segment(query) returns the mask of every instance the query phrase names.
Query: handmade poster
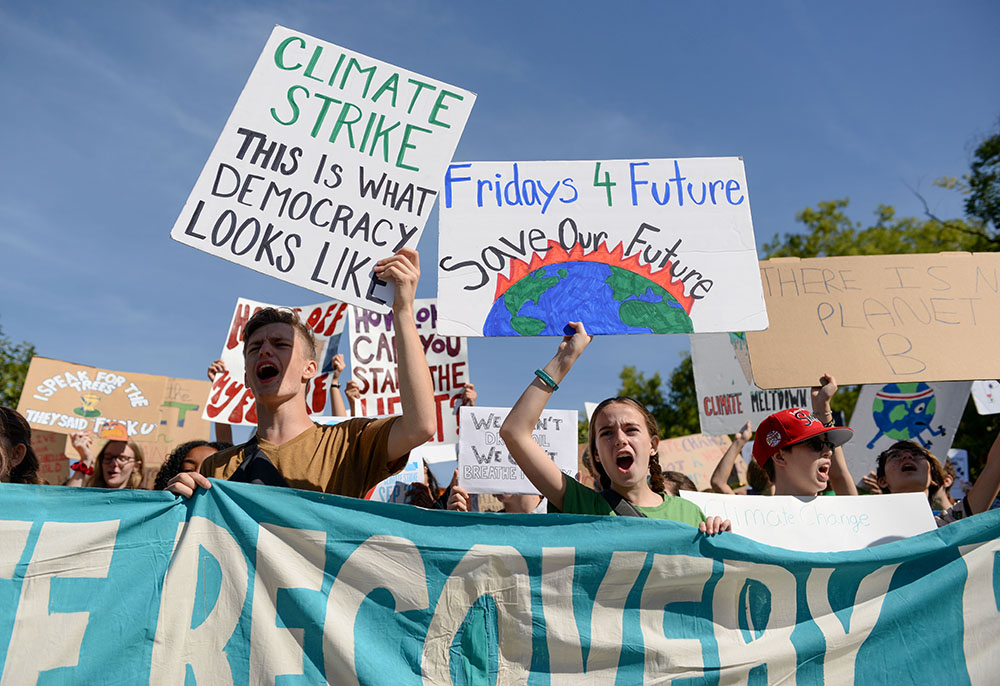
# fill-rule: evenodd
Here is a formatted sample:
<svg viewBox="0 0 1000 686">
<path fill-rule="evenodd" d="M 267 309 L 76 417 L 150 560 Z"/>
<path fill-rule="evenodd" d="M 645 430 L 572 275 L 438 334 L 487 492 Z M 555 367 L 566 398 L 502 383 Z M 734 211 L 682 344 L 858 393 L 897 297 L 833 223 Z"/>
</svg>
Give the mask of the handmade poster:
<svg viewBox="0 0 1000 686">
<path fill-rule="evenodd" d="M 733 532 L 762 544 L 805 552 L 825 553 L 855 550 L 888 543 L 937 529 L 936 524 L 924 493 L 889 494 L 878 496 L 799 497 L 795 496 L 748 496 L 682 491 L 681 496 L 697 504 L 707 516 L 720 516 L 731 521 Z"/>
<path fill-rule="evenodd" d="M 378 502 L 388 502 L 406 504 L 406 491 L 410 484 L 424 480 L 424 462 L 417 451 L 411 451 L 410 458 L 402 471 L 389 477 L 376 485 L 366 498 Z"/>
<path fill-rule="evenodd" d="M 785 408 L 811 408 L 810 388 L 773 389 L 764 390 L 754 384 L 745 332 L 738 333 L 698 334 L 690 335 L 691 353 L 698 404 L 701 433 L 712 435 L 735 434 L 747 420 L 755 427 L 769 415 Z M 821 374 L 817 373 L 812 385 L 818 383 Z"/>
<path fill-rule="evenodd" d="M 219 358 L 226 364 L 226 371 L 214 378 L 204 409 L 203 418 L 217 422 L 253 426 L 257 424 L 256 403 L 252 392 L 245 382 L 245 369 L 243 353 L 243 331 L 249 319 L 260 310 L 269 307 L 282 307 L 239 297 L 237 302 Z M 333 300 L 313 305 L 291 308 L 313 332 L 316 340 L 319 372 L 307 385 L 306 401 L 310 414 L 320 415 L 331 411 L 330 390 L 333 357 L 337 354 L 342 333 L 346 322 L 347 305 Z"/>
<path fill-rule="evenodd" d="M 897 441 L 913 441 L 939 457 L 943 461 L 952 443 L 968 399 L 971 382 L 912 383 L 895 383 L 880 385 L 866 385 L 862 387 L 848 425 L 854 430 L 854 437 L 843 446 L 848 468 L 855 482 L 876 468 L 877 455 Z"/>
<path fill-rule="evenodd" d="M 972 385 L 971 392 L 977 411 L 981 415 L 987 415 L 1000 413 L 1000 382 L 993 380 L 987 380 L 983 381 L 974 381 Z"/>
<path fill-rule="evenodd" d="M 660 466 L 663 471 L 676 471 L 686 475 L 694 482 L 699 490 L 711 488 L 711 477 L 718 463 L 732 442 L 728 436 L 713 436 L 696 434 L 682 437 L 660 440 L 658 449 Z M 741 482 L 745 482 L 746 464 L 742 456 L 737 456 L 735 466 Z"/>
<path fill-rule="evenodd" d="M 540 494 L 514 462 L 498 433 L 511 408 L 483 407 L 462 407 L 458 455 L 459 485 L 471 493 L 512 494 Z M 566 475 L 575 476 L 577 469 L 578 412 L 571 410 L 544 410 L 536 426 L 532 436 Z"/>
<path fill-rule="evenodd" d="M 747 333 L 755 383 L 762 388 L 787 388 L 813 385 L 821 372 L 833 375 L 841 386 L 873 383 L 951 381 L 1000 378 L 1000 358 L 988 354 L 1000 332 L 1000 253 L 944 253 L 812 258 L 779 258 L 760 262 L 760 273 L 770 324 L 767 330 Z"/>
<path fill-rule="evenodd" d="M 712 158 L 539 162 L 524 161 L 453 163 L 445 175 L 439 232 L 438 295 L 442 333 L 461 336 L 512 336 L 565 335 L 568 321 L 582 321 L 590 334 L 681 333 L 764 329 L 768 322 L 761 290 L 747 184 L 742 158 Z"/>
<path fill-rule="evenodd" d="M 457 443 L 450 444 L 425 444 L 414 449 L 410 454 L 416 453 L 422 458 L 425 465 L 441 488 L 446 488 L 451 482 L 458 466 L 457 461 Z"/>
<path fill-rule="evenodd" d="M 393 314 L 380 313 L 352 307 L 350 327 L 351 363 L 352 380 L 358 383 L 361 395 L 358 408 L 360 416 L 393 415 L 401 412 Z M 433 386 L 438 429 L 431 442 L 442 443 L 456 443 L 458 434 L 457 410 L 465 385 L 468 381 L 468 348 L 464 338 L 441 335 L 438 330 L 437 306 L 434 299 L 416 299 L 414 315 L 417 329 L 430 370 Z"/>
<path fill-rule="evenodd" d="M 927 684 L 930 655 L 934 673 L 947 674 L 950 682 L 984 686 L 995 683 L 1000 664 L 997 649 L 1000 512 L 986 512 L 936 531 L 857 552 L 809 553 L 777 548 L 731 533 L 706 538 L 686 524 L 634 518 L 557 515 L 487 515 L 434 511 L 295 490 L 220 481 L 188 500 L 157 492 L 116 492 L 0 483 L 0 665 L 3 684 L 106 683 L 139 684 L 396 684 L 743 683 L 759 673 L 761 683 L 840 684 Z"/>
<path fill-rule="evenodd" d="M 69 478 L 70 457 L 66 450 L 73 450 L 68 444 L 68 437 L 64 434 L 45 430 L 33 429 L 31 433 L 31 446 L 39 462 L 38 476 L 45 482 L 51 485 L 61 485 Z M 71 454 L 75 460 L 77 456 L 75 452 Z"/>
<path fill-rule="evenodd" d="M 955 500 L 958 501 L 965 497 L 972 486 L 969 474 L 968 451 L 961 449 L 953 449 L 948 449 L 947 458 L 955 468 L 955 477 L 948 494 Z"/>
<path fill-rule="evenodd" d="M 34 430 L 44 430 L 64 434 L 92 431 L 98 440 L 96 450 L 107 440 L 134 440 L 143 448 L 147 472 L 157 469 L 174 445 L 190 440 L 209 438 L 210 424 L 202 419 L 199 411 L 209 388 L 209 382 L 107 370 L 36 356 L 31 361 L 17 409 Z"/>
<path fill-rule="evenodd" d="M 373 274 L 374 263 L 406 246 L 415 249 L 475 100 L 475 94 L 281 26 L 275 26 L 213 150 L 170 234 L 175 240 L 243 266 L 354 305 L 386 313 L 394 297 L 391 288 Z"/>
</svg>

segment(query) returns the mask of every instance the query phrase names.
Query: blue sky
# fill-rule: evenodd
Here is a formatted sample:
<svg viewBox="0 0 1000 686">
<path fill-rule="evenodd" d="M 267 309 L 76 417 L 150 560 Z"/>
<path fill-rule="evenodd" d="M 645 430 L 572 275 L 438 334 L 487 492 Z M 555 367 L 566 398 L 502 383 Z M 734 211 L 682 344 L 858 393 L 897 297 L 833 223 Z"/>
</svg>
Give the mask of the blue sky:
<svg viewBox="0 0 1000 686">
<path fill-rule="evenodd" d="M 4 95 L 0 112 L 4 163 L 0 186 L 0 327 L 12 339 L 33 341 L 41 355 L 118 370 L 199 378 L 219 352 L 237 296 L 292 305 L 312 304 L 324 298 L 173 242 L 168 235 L 274 24 L 286 26 L 473 91 L 479 97 L 454 158 L 459 161 L 744 156 L 758 248 L 778 234 L 797 230 L 794 213 L 821 200 L 849 197 L 854 218 L 867 222 L 879 203 L 894 204 L 901 214 L 918 215 L 923 209 L 906 186 L 919 187 L 940 216 L 961 216 L 961 197 L 931 186 L 933 178 L 967 172 L 970 151 L 1000 116 L 1000 56 L 994 48 L 1000 8 L 995 2 L 828 3 L 526 2 L 487 3 L 372 1 L 364 2 L 47 2 L 0 3 L 0 66 Z M 667 375 L 688 347 L 686 335 L 597 339 L 551 404 L 572 410 L 615 393 L 623 364 Z M 555 348 L 557 339 L 526 340 L 472 340 L 469 373 L 484 404 L 510 405 Z M 436 209 L 420 242 L 423 272 L 420 296 L 436 294 Z"/>
</svg>

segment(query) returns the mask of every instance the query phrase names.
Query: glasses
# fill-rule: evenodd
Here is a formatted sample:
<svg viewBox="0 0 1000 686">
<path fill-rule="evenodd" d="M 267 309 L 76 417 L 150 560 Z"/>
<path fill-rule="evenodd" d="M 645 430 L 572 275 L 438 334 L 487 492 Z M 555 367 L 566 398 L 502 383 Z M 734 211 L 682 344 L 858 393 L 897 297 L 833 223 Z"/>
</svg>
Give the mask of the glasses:
<svg viewBox="0 0 1000 686">
<path fill-rule="evenodd" d="M 886 451 L 886 461 L 887 463 L 892 461 L 899 460 L 905 457 L 908 457 L 914 460 L 926 460 L 927 456 L 921 452 L 917 452 L 907 449 L 894 449 Z"/>
<path fill-rule="evenodd" d="M 105 463 L 109 463 L 116 462 L 120 466 L 124 466 L 134 462 L 136 458 L 127 456 L 120 455 L 112 457 L 106 455 L 103 459 Z"/>
<path fill-rule="evenodd" d="M 826 449 L 832 452 L 835 446 L 832 442 L 825 438 L 817 436 L 795 444 L 796 445 L 802 445 L 807 447 L 814 452 L 823 453 Z"/>
</svg>

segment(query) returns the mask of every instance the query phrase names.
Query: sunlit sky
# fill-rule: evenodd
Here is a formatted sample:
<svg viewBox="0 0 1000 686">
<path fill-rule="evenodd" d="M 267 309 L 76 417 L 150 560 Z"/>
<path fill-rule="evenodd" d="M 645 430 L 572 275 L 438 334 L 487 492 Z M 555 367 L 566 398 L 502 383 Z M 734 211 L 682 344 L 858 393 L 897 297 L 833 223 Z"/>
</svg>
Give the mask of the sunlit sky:
<svg viewBox="0 0 1000 686">
<path fill-rule="evenodd" d="M 971 148 L 993 128 L 1000 112 L 1000 55 L 995 48 L 1000 8 L 995 2 L 822 3 L 540 2 L 471 3 L 437 2 L 82 2 L 49 1 L 0 3 L 0 70 L 3 87 L 3 171 L 0 186 L 0 326 L 9 338 L 33 342 L 41 355 L 117 370 L 201 379 L 221 348 L 237 297 L 290 305 L 312 304 L 326 298 L 176 243 L 168 235 L 275 23 L 476 92 L 479 96 L 454 158 L 458 161 L 743 156 L 758 248 L 776 235 L 798 230 L 794 213 L 819 201 L 848 197 L 853 218 L 868 222 L 879 203 L 893 204 L 901 214 L 920 215 L 922 207 L 909 188 L 919 189 L 939 216 L 961 216 L 961 197 L 931 185 L 935 178 L 967 172 Z M 551 403 L 572 410 L 615 393 L 623 364 L 667 375 L 688 348 L 687 336 L 644 336 L 598 338 Z M 557 339 L 477 339 L 470 342 L 470 374 L 484 404 L 509 406 L 555 349 Z M 421 241 L 421 298 L 436 292 L 437 210 L 433 211 Z"/>
</svg>

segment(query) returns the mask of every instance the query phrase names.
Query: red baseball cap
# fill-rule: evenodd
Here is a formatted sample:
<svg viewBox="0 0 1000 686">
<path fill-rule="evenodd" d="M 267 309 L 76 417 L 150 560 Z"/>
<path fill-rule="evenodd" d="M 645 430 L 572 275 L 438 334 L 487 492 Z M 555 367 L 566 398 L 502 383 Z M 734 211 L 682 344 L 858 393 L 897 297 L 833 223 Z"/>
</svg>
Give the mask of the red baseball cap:
<svg viewBox="0 0 1000 686">
<path fill-rule="evenodd" d="M 762 467 L 780 450 L 822 434 L 836 447 L 842 445 L 850 440 L 854 433 L 852 429 L 845 427 L 826 427 L 807 410 L 799 408 L 789 408 L 773 414 L 764 419 L 758 427 L 755 436 L 752 453 L 755 460 Z"/>
</svg>

